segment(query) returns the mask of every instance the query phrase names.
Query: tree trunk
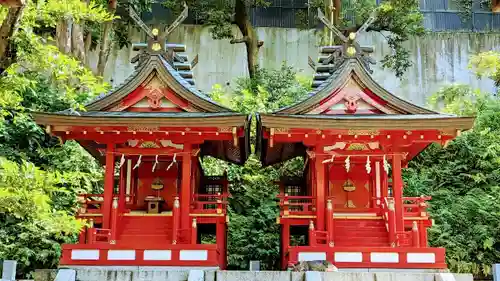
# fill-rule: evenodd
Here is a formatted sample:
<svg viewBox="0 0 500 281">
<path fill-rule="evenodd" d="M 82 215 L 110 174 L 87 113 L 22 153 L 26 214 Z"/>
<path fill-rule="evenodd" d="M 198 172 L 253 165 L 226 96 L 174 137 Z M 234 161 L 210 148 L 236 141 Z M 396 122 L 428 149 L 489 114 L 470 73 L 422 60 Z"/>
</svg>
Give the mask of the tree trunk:
<svg viewBox="0 0 500 281">
<path fill-rule="evenodd" d="M 74 23 L 72 27 L 71 38 L 71 53 L 79 60 L 83 63 L 85 62 L 86 53 L 84 39 L 83 29 L 81 25 L 79 24 Z"/>
<path fill-rule="evenodd" d="M 340 26 L 341 22 L 341 8 L 342 10 L 341 4 L 341 0 L 335 0 L 334 5 L 334 15 L 333 22 L 336 26 Z"/>
<path fill-rule="evenodd" d="M 6 69 L 15 61 L 15 57 L 9 52 L 10 50 L 11 41 L 17 29 L 25 7 L 24 5 L 19 7 L 10 7 L 7 15 L 0 27 L 0 75 Z"/>
<path fill-rule="evenodd" d="M 236 0 L 235 5 L 235 21 L 237 26 L 242 34 L 243 38 L 230 40 L 232 44 L 237 43 L 245 43 L 246 48 L 247 52 L 247 60 L 248 70 L 250 78 L 254 78 L 257 70 L 258 62 L 258 57 L 259 49 L 263 44 L 263 42 L 258 40 L 258 37 L 255 30 L 251 24 L 247 11 L 247 8 L 245 4 L 245 0 Z"/>
<path fill-rule="evenodd" d="M 101 38 L 99 54 L 97 69 L 97 75 L 98 75 L 103 77 L 106 65 L 108 56 L 110 51 L 110 35 L 113 25 L 113 21 L 108 22 L 104 23 L 103 32 Z M 117 0 L 109 0 L 108 5 L 108 12 L 112 15 L 114 15 L 117 7 Z"/>
<path fill-rule="evenodd" d="M 89 31 L 85 38 L 84 46 L 84 50 L 85 54 L 88 54 L 90 53 L 90 51 L 92 44 L 92 35 Z M 85 65 L 89 66 L 89 57 L 90 56 L 86 55 L 85 61 Z"/>
<path fill-rule="evenodd" d="M 67 54 L 71 54 L 72 46 L 72 30 L 73 22 L 71 18 L 67 19 L 64 19 L 59 21 L 56 27 L 56 43 L 58 48 L 62 53 Z"/>
<path fill-rule="evenodd" d="M 104 75 L 104 73 L 107 61 L 107 55 L 109 51 L 110 40 L 109 35 L 110 32 L 112 27 L 112 22 L 106 22 L 105 24 L 104 22 L 103 34 L 102 32 L 101 38 L 99 54 L 97 68 L 97 75 L 102 76 Z"/>
</svg>

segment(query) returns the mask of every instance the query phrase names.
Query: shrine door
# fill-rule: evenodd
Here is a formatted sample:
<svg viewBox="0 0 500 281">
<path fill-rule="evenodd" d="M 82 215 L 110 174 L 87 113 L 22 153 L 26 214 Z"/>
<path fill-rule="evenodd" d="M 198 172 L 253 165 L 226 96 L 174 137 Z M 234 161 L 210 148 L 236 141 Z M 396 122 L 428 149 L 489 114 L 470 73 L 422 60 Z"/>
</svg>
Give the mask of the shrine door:
<svg viewBox="0 0 500 281">
<path fill-rule="evenodd" d="M 334 209 L 339 210 L 367 209 L 371 207 L 372 197 L 372 180 L 370 175 L 366 171 L 364 164 L 360 163 L 351 163 L 349 171 L 347 171 L 344 165 L 339 163 L 331 164 L 328 170 L 328 195 L 333 198 L 333 205 Z"/>
</svg>

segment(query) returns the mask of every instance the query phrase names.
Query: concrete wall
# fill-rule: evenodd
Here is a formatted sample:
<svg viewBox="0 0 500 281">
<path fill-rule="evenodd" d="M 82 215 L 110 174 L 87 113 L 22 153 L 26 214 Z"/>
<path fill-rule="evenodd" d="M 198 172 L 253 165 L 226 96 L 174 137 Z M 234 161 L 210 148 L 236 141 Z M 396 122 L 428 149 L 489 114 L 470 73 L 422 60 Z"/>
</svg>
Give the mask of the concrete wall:
<svg viewBox="0 0 500 281">
<path fill-rule="evenodd" d="M 381 68 L 381 64 L 374 66 L 374 78 L 387 89 L 399 96 L 421 105 L 425 105 L 427 97 L 445 85 L 455 82 L 469 84 L 474 87 L 487 91 L 495 91 L 493 82 L 488 79 L 478 80 L 467 68 L 470 55 L 489 50 L 500 50 L 500 34 L 472 33 L 432 33 L 419 38 L 413 38 L 407 44 L 410 51 L 413 65 L 402 79 L 396 78 L 392 71 Z M 232 45 L 226 40 L 212 40 L 208 27 L 184 25 L 177 29 L 171 36 L 169 42 L 186 44 L 188 54 L 191 60 L 198 54 L 199 62 L 194 72 L 197 85 L 200 90 L 208 92 L 215 83 L 226 85 L 228 83 L 234 85 L 234 79 L 247 75 L 246 64 L 246 53 L 243 44 Z M 313 31 L 279 28 L 257 28 L 259 38 L 265 42 L 260 53 L 260 65 L 266 68 L 277 68 L 285 61 L 303 75 L 312 76 L 312 70 L 308 65 L 308 56 L 316 60 L 318 53 L 317 37 Z M 110 56 L 105 75 L 105 79 L 115 85 L 121 83 L 135 68 L 128 62 L 136 54 L 128 48 L 120 50 L 115 50 Z M 378 33 L 367 33 L 360 40 L 363 45 L 370 45 L 375 47 L 374 57 L 378 60 L 391 51 L 386 44 L 384 36 Z M 131 42 L 143 42 L 146 37 L 134 30 L 130 35 Z M 97 65 L 97 52 L 90 56 L 91 65 Z"/>
<path fill-rule="evenodd" d="M 188 269 L 177 268 L 131 267 L 115 267 L 111 268 L 99 267 L 76 267 L 71 278 L 62 279 L 59 273 L 55 281 L 189 281 L 193 280 L 200 281 L 296 281 L 473 281 L 472 275 L 468 274 L 432 273 L 411 272 L 411 270 L 395 272 L 306 272 L 268 271 L 251 272 L 249 271 L 223 271 L 205 270 L 202 278 L 197 274 L 195 275 L 199 278 L 194 279 L 195 272 L 200 273 L 199 271 L 190 272 Z M 47 272 L 39 273 L 35 275 L 35 281 L 54 281 L 46 277 Z"/>
</svg>

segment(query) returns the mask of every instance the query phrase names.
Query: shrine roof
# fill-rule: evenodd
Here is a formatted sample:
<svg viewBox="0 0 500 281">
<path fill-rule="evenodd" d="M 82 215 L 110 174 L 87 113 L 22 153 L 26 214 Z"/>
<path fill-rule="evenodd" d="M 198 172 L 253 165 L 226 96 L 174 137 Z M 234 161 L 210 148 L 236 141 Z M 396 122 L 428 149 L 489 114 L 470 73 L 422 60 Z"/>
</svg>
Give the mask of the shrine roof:
<svg viewBox="0 0 500 281">
<path fill-rule="evenodd" d="M 312 86 L 313 90 L 308 97 L 292 105 L 269 114 L 257 114 L 257 141 L 256 148 L 264 165 L 269 165 L 281 162 L 299 156 L 306 156 L 307 146 L 301 141 L 282 142 L 270 144 L 265 132 L 269 135 L 269 128 L 280 129 L 333 130 L 364 130 L 387 131 L 391 130 L 408 131 L 414 130 L 443 131 L 458 131 L 472 128 L 474 121 L 474 117 L 459 117 L 452 115 L 439 113 L 416 105 L 399 98 L 385 89 L 372 78 L 365 58 L 361 56 L 347 57 L 341 57 L 334 63 L 322 63 L 328 60 L 324 55 L 330 53 L 325 51 L 328 47 L 324 47 L 317 66 Z M 417 145 L 412 151 L 411 158 L 418 154 L 425 146 Z M 353 107 L 349 108 L 352 103 Z"/>
<path fill-rule="evenodd" d="M 53 126 L 53 134 L 56 129 L 64 138 L 65 132 L 59 130 L 70 130 L 75 127 L 86 128 L 106 128 L 116 130 L 123 126 L 127 131 L 130 131 L 129 127 L 147 128 L 176 127 L 182 128 L 183 132 L 187 127 L 191 130 L 206 128 L 243 128 L 243 134 L 238 136 L 238 141 L 236 147 L 234 144 L 234 139 L 228 140 L 206 139 L 200 146 L 202 156 L 209 155 L 227 161 L 238 164 L 243 164 L 250 153 L 250 128 L 251 116 L 232 112 L 220 112 L 216 113 L 198 112 L 103 112 L 96 111 L 92 112 L 68 111 L 54 113 L 34 113 L 32 114 L 38 124 Z M 104 157 L 98 153 L 98 149 L 104 147 L 97 141 L 92 139 L 82 140 L 77 139 L 84 148 L 95 157 L 104 163 Z"/>
<path fill-rule="evenodd" d="M 146 54 L 147 58 L 141 64 L 127 79 L 107 93 L 102 94 L 87 104 L 85 108 L 89 111 L 98 111 L 105 110 L 118 103 L 147 80 L 155 71 L 161 80 L 166 82 L 169 87 L 178 95 L 182 98 L 190 102 L 199 111 L 211 112 L 232 111 L 220 105 L 213 101 L 207 96 L 195 87 L 191 65 L 184 61 L 185 56 L 174 55 L 172 65 L 167 61 L 163 54 Z M 166 48 L 177 50 L 185 50 L 185 46 L 176 44 L 166 44 Z"/>
<path fill-rule="evenodd" d="M 186 127 L 191 126 L 202 127 L 225 126 L 246 126 L 248 115 L 234 112 L 217 112 L 213 113 L 201 112 L 126 112 L 122 111 L 118 112 L 106 111 L 82 111 L 67 110 L 55 113 L 32 113 L 39 124 L 48 125 L 58 125 L 62 124 L 67 125 L 84 126 L 103 125 L 121 125 L 150 124 L 158 126 L 162 125 L 175 127 L 178 126 Z"/>
<path fill-rule="evenodd" d="M 400 130 L 423 130 L 427 129 L 440 130 L 450 129 L 461 130 L 466 130 L 471 128 L 474 122 L 474 117 L 458 117 L 454 115 L 444 114 L 422 114 L 404 115 L 400 114 L 366 115 L 330 115 L 310 114 L 304 115 L 278 114 L 260 114 L 256 116 L 259 123 L 266 127 L 280 128 L 329 129 L 333 128 L 338 129 L 371 129 Z"/>
<path fill-rule="evenodd" d="M 342 88 L 353 77 L 369 91 L 386 103 L 386 106 L 396 113 L 405 114 L 438 114 L 438 112 L 421 107 L 404 100 L 389 92 L 373 79 L 367 68 L 366 63 L 359 56 L 351 58 L 346 58 L 339 63 L 335 64 L 331 63 L 327 64 L 322 64 L 329 52 L 329 47 L 322 47 L 320 56 L 318 60 L 319 64 L 317 65 L 312 84 L 312 90 L 306 98 L 294 104 L 275 111 L 276 114 L 306 114 L 310 111 L 315 109 L 315 107 L 330 96 L 336 91 Z"/>
</svg>

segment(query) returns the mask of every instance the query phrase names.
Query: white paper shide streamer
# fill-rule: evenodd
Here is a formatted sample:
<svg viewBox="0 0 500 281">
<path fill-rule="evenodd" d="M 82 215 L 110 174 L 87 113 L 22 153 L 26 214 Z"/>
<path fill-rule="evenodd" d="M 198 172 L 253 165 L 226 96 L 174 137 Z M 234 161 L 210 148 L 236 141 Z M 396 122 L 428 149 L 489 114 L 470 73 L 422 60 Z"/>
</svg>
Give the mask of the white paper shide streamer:
<svg viewBox="0 0 500 281">
<path fill-rule="evenodd" d="M 384 155 L 383 158 L 383 166 L 384 170 L 388 175 L 390 167 L 390 166 L 386 158 L 386 155 Z"/>
<path fill-rule="evenodd" d="M 142 155 L 140 155 L 136 164 L 133 168 L 133 170 L 137 169 L 140 165 L 142 160 Z"/>
<path fill-rule="evenodd" d="M 154 172 L 156 167 L 158 163 L 158 155 L 156 155 L 155 160 L 155 162 L 152 168 L 152 172 Z"/>
<path fill-rule="evenodd" d="M 350 168 L 350 156 L 348 156 L 345 161 L 345 167 L 347 172 L 349 172 Z"/>
<path fill-rule="evenodd" d="M 365 167 L 368 174 L 372 173 L 371 172 L 371 168 L 372 170 L 371 165 L 370 156 L 367 156 L 367 161 Z"/>
<path fill-rule="evenodd" d="M 174 153 L 173 159 L 169 166 L 168 166 L 166 170 L 168 171 L 173 165 L 175 162 L 176 164 L 176 153 Z"/>
</svg>

